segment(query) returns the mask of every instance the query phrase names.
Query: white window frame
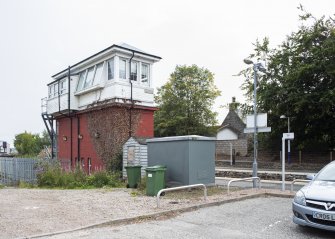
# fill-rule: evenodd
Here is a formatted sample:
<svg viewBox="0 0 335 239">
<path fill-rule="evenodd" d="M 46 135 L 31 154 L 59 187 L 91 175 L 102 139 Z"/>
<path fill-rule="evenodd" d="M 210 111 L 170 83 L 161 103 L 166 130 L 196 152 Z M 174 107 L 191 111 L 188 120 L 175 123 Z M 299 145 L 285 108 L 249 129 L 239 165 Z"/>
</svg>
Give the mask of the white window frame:
<svg viewBox="0 0 335 239">
<path fill-rule="evenodd" d="M 64 80 L 59 81 L 60 86 L 59 87 L 60 94 L 63 94 L 67 92 L 67 87 L 66 82 L 67 80 L 66 79 Z"/>
<path fill-rule="evenodd" d="M 115 79 L 115 57 L 113 57 L 108 60 L 107 61 L 107 80 L 111 80 Z M 111 76 L 112 76 L 110 79 L 110 70 L 109 65 L 110 67 L 110 62 L 112 62 L 112 66 L 113 66 L 111 70 L 112 70 L 111 72 Z"/>
<path fill-rule="evenodd" d="M 141 66 L 140 79 L 141 84 L 143 84 L 149 86 L 150 84 L 150 64 L 141 62 Z M 143 76 L 143 66 L 146 66 L 147 68 L 147 74 L 146 78 L 142 78 Z"/>
<path fill-rule="evenodd" d="M 135 61 L 131 61 L 130 68 L 131 66 L 130 75 L 130 79 L 133 81 L 138 82 L 139 74 L 139 66 L 138 68 L 139 62 Z M 133 79 L 133 71 L 132 73 L 133 67 L 133 63 L 136 67 L 136 72 L 135 70 L 136 78 Z"/>
<path fill-rule="evenodd" d="M 53 83 L 54 89 L 54 97 L 57 97 L 58 95 L 58 82 L 54 84 Z"/>
<path fill-rule="evenodd" d="M 106 62 L 101 62 L 95 65 L 94 73 L 94 76 L 92 82 L 92 84 L 88 87 L 95 85 L 93 84 L 102 77 L 104 64 Z M 97 75 L 97 71 L 100 66 L 101 66 L 101 68 L 99 74 L 100 75 Z"/>
<path fill-rule="evenodd" d="M 77 84 L 76 91 L 80 91 L 84 89 L 84 85 L 86 77 L 87 71 L 88 70 L 85 70 L 79 73 L 78 83 Z M 82 82 L 81 80 L 81 76 L 83 75 Z M 79 87 L 81 83 L 81 87 L 79 89 Z"/>
<path fill-rule="evenodd" d="M 118 66 L 119 70 L 118 68 L 119 74 L 119 79 L 126 80 L 127 80 L 127 60 L 123 58 L 119 58 L 119 68 Z M 125 78 L 121 77 L 121 62 L 124 62 L 125 69 L 124 72 L 124 77 Z"/>
<path fill-rule="evenodd" d="M 95 75 L 96 65 L 95 66 L 89 67 L 87 70 L 83 87 L 83 89 L 86 89 L 93 85 L 93 83 Z M 87 77 L 90 76 L 90 78 Z"/>
<path fill-rule="evenodd" d="M 105 61 L 101 62 L 100 62 L 95 65 L 90 67 L 79 73 L 79 77 L 76 89 L 76 92 L 80 92 L 81 91 L 89 88 L 95 85 L 95 82 L 101 78 L 103 74 Z M 93 69 L 92 72 L 91 80 L 90 81 L 86 81 L 89 79 L 87 78 L 89 70 L 90 70 Z M 99 75 L 97 75 L 97 70 L 99 65 L 101 65 L 101 71 Z M 81 76 L 83 75 L 83 77 L 81 80 Z"/>
<path fill-rule="evenodd" d="M 49 92 L 48 90 L 49 95 L 48 93 L 49 98 L 52 98 L 53 96 L 53 92 L 54 86 L 53 85 L 49 85 Z"/>
</svg>

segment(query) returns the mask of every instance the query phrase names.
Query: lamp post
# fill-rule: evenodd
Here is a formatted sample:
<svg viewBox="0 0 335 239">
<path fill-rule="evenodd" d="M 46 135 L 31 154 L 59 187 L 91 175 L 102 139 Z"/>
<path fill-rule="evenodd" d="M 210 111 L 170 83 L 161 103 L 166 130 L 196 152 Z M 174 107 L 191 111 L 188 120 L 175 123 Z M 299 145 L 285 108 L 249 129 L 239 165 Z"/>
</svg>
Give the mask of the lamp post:
<svg viewBox="0 0 335 239">
<path fill-rule="evenodd" d="M 290 147 L 290 140 L 288 140 L 288 146 L 287 150 L 288 154 L 287 157 L 288 155 L 288 164 L 292 163 L 291 162 L 291 159 L 290 150 L 291 152 Z M 287 117 L 288 123 L 288 133 L 290 133 L 290 117 L 284 116 L 286 115 L 282 115 L 281 114 L 280 119 L 286 119 Z"/>
<path fill-rule="evenodd" d="M 257 167 L 258 169 L 257 160 L 257 149 L 258 145 L 257 138 L 257 73 L 258 71 L 265 72 L 265 70 L 264 66 L 260 63 L 254 63 L 252 60 L 248 59 L 244 59 L 244 63 L 253 65 L 254 75 L 254 104 L 253 108 L 254 114 L 254 151 L 253 170 L 252 175 L 253 177 L 257 177 Z M 254 178 L 253 183 L 253 188 L 256 188 L 256 181 Z"/>
</svg>

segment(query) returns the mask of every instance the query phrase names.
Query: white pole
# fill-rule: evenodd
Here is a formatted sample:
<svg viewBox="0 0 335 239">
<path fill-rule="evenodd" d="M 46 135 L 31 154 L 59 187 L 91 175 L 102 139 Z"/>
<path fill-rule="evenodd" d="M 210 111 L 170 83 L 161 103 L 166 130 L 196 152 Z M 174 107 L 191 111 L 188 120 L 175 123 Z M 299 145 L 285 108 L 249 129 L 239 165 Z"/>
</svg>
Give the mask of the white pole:
<svg viewBox="0 0 335 239">
<path fill-rule="evenodd" d="M 282 191 L 285 191 L 285 140 L 283 136 L 282 141 Z"/>
<path fill-rule="evenodd" d="M 254 73 L 254 107 L 253 105 L 254 115 L 254 153 L 253 170 L 252 175 L 253 177 L 257 177 L 257 170 L 258 166 L 257 161 L 257 149 L 258 145 L 257 138 L 257 75 L 258 65 L 256 64 L 253 65 Z M 256 188 L 257 184 L 256 183 L 256 179 L 254 179 L 253 182 L 253 188 Z"/>
<path fill-rule="evenodd" d="M 230 164 L 232 167 L 232 157 L 233 159 L 232 150 L 232 143 L 230 143 Z"/>
<path fill-rule="evenodd" d="M 288 164 L 292 163 L 291 162 L 291 153 L 290 140 L 288 140 Z M 288 133 L 290 133 L 290 117 L 288 117 Z"/>
</svg>

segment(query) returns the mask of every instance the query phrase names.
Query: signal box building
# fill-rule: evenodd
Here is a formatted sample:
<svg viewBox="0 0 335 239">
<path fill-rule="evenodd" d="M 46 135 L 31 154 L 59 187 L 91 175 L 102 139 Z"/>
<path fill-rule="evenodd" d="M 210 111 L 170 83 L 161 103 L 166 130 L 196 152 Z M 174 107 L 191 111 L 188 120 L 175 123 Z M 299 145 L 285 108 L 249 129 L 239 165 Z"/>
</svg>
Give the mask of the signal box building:
<svg viewBox="0 0 335 239">
<path fill-rule="evenodd" d="M 154 104 L 153 73 L 153 65 L 162 58 L 148 53 L 126 44 L 111 46 L 75 64 L 52 76 L 52 80 L 48 85 L 48 97 L 42 99 L 42 117 L 52 140 L 52 155 L 60 160 L 64 168 L 72 169 L 77 166 L 81 167 L 88 173 L 108 167 L 114 157 L 116 157 L 129 137 L 153 137 L 154 124 L 153 117 L 155 109 Z"/>
</svg>

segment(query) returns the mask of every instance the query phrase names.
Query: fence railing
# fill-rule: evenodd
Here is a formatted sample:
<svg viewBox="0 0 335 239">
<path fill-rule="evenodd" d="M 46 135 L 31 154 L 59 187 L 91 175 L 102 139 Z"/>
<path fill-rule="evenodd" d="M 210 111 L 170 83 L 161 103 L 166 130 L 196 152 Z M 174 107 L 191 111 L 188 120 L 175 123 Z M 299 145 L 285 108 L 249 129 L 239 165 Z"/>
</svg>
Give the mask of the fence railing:
<svg viewBox="0 0 335 239">
<path fill-rule="evenodd" d="M 261 187 L 261 179 L 258 177 L 247 177 L 249 178 L 234 179 L 229 181 L 227 185 L 227 194 L 230 195 L 230 184 L 234 182 L 242 181 L 246 181 L 257 180 L 259 182 L 258 185 L 259 190 Z"/>
<path fill-rule="evenodd" d="M 180 190 L 186 189 L 199 187 L 203 187 L 204 191 L 204 199 L 206 202 L 207 198 L 207 187 L 203 184 L 194 184 L 192 185 L 188 185 L 176 187 L 170 188 L 161 189 L 157 194 L 157 198 L 156 200 L 157 204 L 157 208 L 159 208 L 160 204 L 160 195 L 164 192 Z"/>
<path fill-rule="evenodd" d="M 299 182 L 307 184 L 308 183 L 312 181 L 310 180 L 296 179 L 291 182 L 291 186 L 290 191 L 293 192 L 293 187 L 296 182 Z"/>
<path fill-rule="evenodd" d="M 40 170 L 39 163 L 43 162 L 50 163 L 55 163 L 55 160 L 49 159 L 41 160 L 37 159 L 25 158 L 0 158 L 0 184 L 7 185 L 17 185 L 21 181 L 33 184 L 37 183 L 37 175 Z"/>
</svg>

